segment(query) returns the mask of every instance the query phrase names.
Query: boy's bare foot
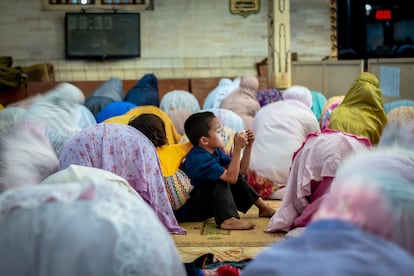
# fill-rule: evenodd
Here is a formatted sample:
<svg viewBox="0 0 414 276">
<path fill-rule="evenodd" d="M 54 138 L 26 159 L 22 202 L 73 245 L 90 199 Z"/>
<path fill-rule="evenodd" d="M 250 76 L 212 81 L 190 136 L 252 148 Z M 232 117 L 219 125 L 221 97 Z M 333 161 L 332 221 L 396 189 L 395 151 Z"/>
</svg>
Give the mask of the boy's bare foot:
<svg viewBox="0 0 414 276">
<path fill-rule="evenodd" d="M 275 214 L 276 210 L 267 205 L 263 206 L 263 207 L 259 209 L 259 217 L 266 217 L 270 218 L 271 217 Z"/>
<path fill-rule="evenodd" d="M 259 210 L 259 217 L 272 217 L 276 210 L 271 207 L 264 202 L 262 198 L 259 197 L 256 201 L 255 204 L 258 208 Z"/>
<path fill-rule="evenodd" d="M 221 223 L 220 228 L 226 230 L 250 230 L 255 228 L 255 224 L 245 221 L 233 217 L 227 219 Z"/>
</svg>

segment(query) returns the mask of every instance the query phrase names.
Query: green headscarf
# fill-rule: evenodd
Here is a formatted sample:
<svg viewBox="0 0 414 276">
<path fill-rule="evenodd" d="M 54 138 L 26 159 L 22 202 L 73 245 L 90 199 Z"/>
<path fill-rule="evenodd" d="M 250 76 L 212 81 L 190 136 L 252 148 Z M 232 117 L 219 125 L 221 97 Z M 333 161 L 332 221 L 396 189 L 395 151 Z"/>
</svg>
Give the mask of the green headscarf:
<svg viewBox="0 0 414 276">
<path fill-rule="evenodd" d="M 379 82 L 376 76 L 367 72 L 363 72 L 354 82 L 350 89 L 346 94 L 342 102 L 337 108 L 332 111 L 330 119 L 329 128 L 349 133 L 368 138 L 373 145 L 378 144 L 383 129 L 387 122 L 387 118 L 384 110 L 384 106 Z"/>
</svg>

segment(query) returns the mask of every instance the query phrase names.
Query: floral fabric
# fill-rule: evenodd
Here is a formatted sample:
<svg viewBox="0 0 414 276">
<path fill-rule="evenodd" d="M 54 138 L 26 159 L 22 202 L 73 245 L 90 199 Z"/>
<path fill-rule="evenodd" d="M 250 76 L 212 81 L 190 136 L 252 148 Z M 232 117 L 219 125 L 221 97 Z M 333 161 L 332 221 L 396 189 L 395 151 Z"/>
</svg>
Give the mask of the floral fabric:
<svg viewBox="0 0 414 276">
<path fill-rule="evenodd" d="M 261 107 L 270 103 L 275 102 L 281 100 L 283 100 L 283 96 L 281 91 L 275 88 L 268 88 L 257 92 L 256 94 L 256 98 L 258 101 Z"/>
<path fill-rule="evenodd" d="M 371 150 L 357 153 L 347 158 L 338 170 L 332 183 L 330 193 L 323 201 L 312 219 L 319 219 L 334 218 L 347 220 L 366 231 L 390 240 L 405 249 L 410 253 L 414 255 L 414 241 L 412 237 L 412 230 L 414 223 L 414 137 L 411 127 L 394 124 L 386 127 L 383 132 L 379 144 Z"/>
<path fill-rule="evenodd" d="M 62 152 L 59 159 L 60 163 L 59 165 L 60 169 L 64 169 L 73 164 L 99 168 L 112 172 L 124 178 L 152 208 L 155 212 L 160 220 L 171 233 L 185 233 L 184 229 L 178 225 L 169 202 L 161 172 L 159 160 L 154 146 L 147 137 L 134 128 L 126 125 L 114 124 L 98 124 L 82 131 L 76 135 L 67 143 Z"/>
</svg>

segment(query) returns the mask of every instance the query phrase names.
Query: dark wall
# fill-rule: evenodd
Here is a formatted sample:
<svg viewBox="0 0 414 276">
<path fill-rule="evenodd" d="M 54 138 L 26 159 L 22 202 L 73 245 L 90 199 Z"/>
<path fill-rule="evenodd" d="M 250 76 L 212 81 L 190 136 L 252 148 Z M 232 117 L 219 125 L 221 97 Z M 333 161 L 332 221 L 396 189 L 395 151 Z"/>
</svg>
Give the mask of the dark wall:
<svg viewBox="0 0 414 276">
<path fill-rule="evenodd" d="M 391 1 L 379 0 L 337 0 L 337 27 L 338 59 L 345 59 L 389 58 L 406 57 L 414 57 L 414 0 L 395 0 Z M 370 5 L 370 9 L 366 9 L 366 5 Z"/>
</svg>

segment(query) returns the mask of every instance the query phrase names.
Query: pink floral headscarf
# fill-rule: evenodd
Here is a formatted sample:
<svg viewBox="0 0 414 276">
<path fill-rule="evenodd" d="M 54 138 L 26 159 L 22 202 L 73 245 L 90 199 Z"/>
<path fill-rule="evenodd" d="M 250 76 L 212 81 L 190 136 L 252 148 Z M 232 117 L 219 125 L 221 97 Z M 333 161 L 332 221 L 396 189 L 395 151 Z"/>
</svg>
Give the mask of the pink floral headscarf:
<svg viewBox="0 0 414 276">
<path fill-rule="evenodd" d="M 64 169 L 70 165 L 74 164 L 104 169 L 125 178 L 128 182 L 152 208 L 166 228 L 172 233 L 184 234 L 185 230 L 178 225 L 171 206 L 169 202 L 161 172 L 159 160 L 155 149 L 152 143 L 142 133 L 130 126 L 119 124 L 98 124 L 80 132 L 69 141 L 64 148 L 60 156 L 60 169 Z"/>
<path fill-rule="evenodd" d="M 332 184 L 330 193 L 322 202 L 317 212 L 313 215 L 313 220 L 334 218 L 348 221 L 369 232 L 390 240 L 394 242 L 414 255 L 414 242 L 412 231 L 414 224 L 414 138 L 406 127 L 388 126 L 382 134 L 382 138 L 378 146 L 369 151 L 360 152 L 348 158 L 340 167 Z"/>
</svg>

